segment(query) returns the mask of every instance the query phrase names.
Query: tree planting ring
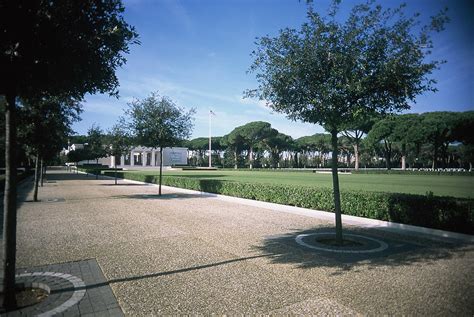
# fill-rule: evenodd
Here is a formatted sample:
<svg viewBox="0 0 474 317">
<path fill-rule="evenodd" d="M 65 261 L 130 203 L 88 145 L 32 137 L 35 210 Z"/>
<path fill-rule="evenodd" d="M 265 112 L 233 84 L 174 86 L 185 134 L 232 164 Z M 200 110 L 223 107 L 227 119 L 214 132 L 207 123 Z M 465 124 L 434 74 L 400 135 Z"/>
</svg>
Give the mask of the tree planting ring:
<svg viewBox="0 0 474 317">
<path fill-rule="evenodd" d="M 331 232 L 327 232 L 323 233 L 317 233 L 301 234 L 296 237 L 295 240 L 299 245 L 315 250 L 328 252 L 356 254 L 361 253 L 371 253 L 382 252 L 388 248 L 388 244 L 380 240 L 365 236 L 355 234 L 343 233 L 343 240 L 350 243 L 350 245 L 337 246 L 326 243 L 324 241 L 332 240 L 335 241 L 335 233 Z"/>
</svg>

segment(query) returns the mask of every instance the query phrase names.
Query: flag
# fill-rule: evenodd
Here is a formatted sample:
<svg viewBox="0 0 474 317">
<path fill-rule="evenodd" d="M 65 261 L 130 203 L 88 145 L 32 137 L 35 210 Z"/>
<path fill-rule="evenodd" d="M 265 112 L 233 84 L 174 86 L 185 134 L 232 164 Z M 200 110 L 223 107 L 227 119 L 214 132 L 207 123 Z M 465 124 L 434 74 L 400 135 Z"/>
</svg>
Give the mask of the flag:
<svg viewBox="0 0 474 317">
<path fill-rule="evenodd" d="M 216 116 L 216 114 L 211 110 L 209 110 L 210 114 Z"/>
</svg>

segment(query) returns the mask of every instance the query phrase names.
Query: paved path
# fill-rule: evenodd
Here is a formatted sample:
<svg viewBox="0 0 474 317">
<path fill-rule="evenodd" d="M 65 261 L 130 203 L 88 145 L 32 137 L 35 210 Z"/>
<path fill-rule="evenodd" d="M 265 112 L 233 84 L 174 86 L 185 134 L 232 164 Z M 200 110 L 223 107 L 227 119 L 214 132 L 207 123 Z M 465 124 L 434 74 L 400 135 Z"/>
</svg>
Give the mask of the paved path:
<svg viewBox="0 0 474 317">
<path fill-rule="evenodd" d="M 389 253 L 350 256 L 315 251 L 296 244 L 294 239 L 298 234 L 331 230 L 332 223 L 311 218 L 233 203 L 198 195 L 175 193 L 167 190 L 162 198 L 156 197 L 157 187 L 122 182 L 115 187 L 112 180 L 75 175 L 64 171 L 51 171 L 46 184 L 40 191 L 40 203 L 25 202 L 21 204 L 18 219 L 18 267 L 23 268 L 90 259 L 97 261 L 121 308 L 126 315 L 175 314 L 344 314 L 472 315 L 474 311 L 474 249 L 472 245 L 452 244 L 393 234 L 366 228 L 345 227 L 350 232 L 384 240 L 389 246 Z"/>
</svg>

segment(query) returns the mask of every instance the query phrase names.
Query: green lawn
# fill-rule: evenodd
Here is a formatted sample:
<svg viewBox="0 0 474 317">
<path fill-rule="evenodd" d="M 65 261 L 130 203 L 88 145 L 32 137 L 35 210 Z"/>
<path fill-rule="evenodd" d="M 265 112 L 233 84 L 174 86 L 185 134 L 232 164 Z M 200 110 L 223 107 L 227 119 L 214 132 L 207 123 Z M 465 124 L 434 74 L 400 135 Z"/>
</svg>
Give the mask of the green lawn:
<svg viewBox="0 0 474 317">
<path fill-rule="evenodd" d="M 416 175 L 397 175 L 375 174 L 341 174 L 339 176 L 341 189 L 356 189 L 370 191 L 407 193 L 424 195 L 430 191 L 437 196 L 448 196 L 470 198 L 474 198 L 474 177 L 470 176 Z M 207 179 L 215 179 L 256 183 L 291 184 L 310 186 L 332 187 L 332 178 L 331 174 L 326 174 L 306 172 L 257 171 L 221 171 L 168 171 L 163 174 L 165 175 Z M 149 174 L 158 174 L 158 171 L 140 171 L 140 173 Z"/>
</svg>

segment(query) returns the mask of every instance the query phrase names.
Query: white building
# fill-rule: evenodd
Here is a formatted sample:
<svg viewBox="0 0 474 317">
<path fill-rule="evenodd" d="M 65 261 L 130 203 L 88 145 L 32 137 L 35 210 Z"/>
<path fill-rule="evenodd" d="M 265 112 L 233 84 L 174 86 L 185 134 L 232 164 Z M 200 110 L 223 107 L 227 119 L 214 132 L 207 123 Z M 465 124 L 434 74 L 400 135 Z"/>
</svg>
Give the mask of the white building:
<svg viewBox="0 0 474 317">
<path fill-rule="evenodd" d="M 136 147 L 131 150 L 129 154 L 123 155 L 120 157 L 109 157 L 101 159 L 109 161 L 101 163 L 113 168 L 117 162 L 117 167 L 125 168 L 138 167 L 160 167 L 160 150 L 146 147 Z M 163 149 L 163 166 L 182 165 L 188 165 L 187 156 L 188 148 L 178 147 L 168 147 Z"/>
<path fill-rule="evenodd" d="M 144 167 L 155 168 L 160 166 L 160 150 L 146 147 L 139 146 L 131 149 L 130 153 L 128 153 L 119 157 L 103 157 L 98 160 L 98 164 L 106 165 L 110 167 L 115 167 L 115 163 L 117 167 L 124 168 L 142 168 Z M 188 165 L 187 155 L 188 149 L 181 147 L 168 147 L 163 149 L 163 166 L 182 165 Z M 84 145 L 80 144 L 74 144 L 69 146 L 67 150 L 62 150 L 66 156 L 69 151 L 71 151 L 84 148 Z M 96 160 L 91 160 L 87 161 L 80 161 L 77 165 L 92 164 L 97 164 Z"/>
</svg>

